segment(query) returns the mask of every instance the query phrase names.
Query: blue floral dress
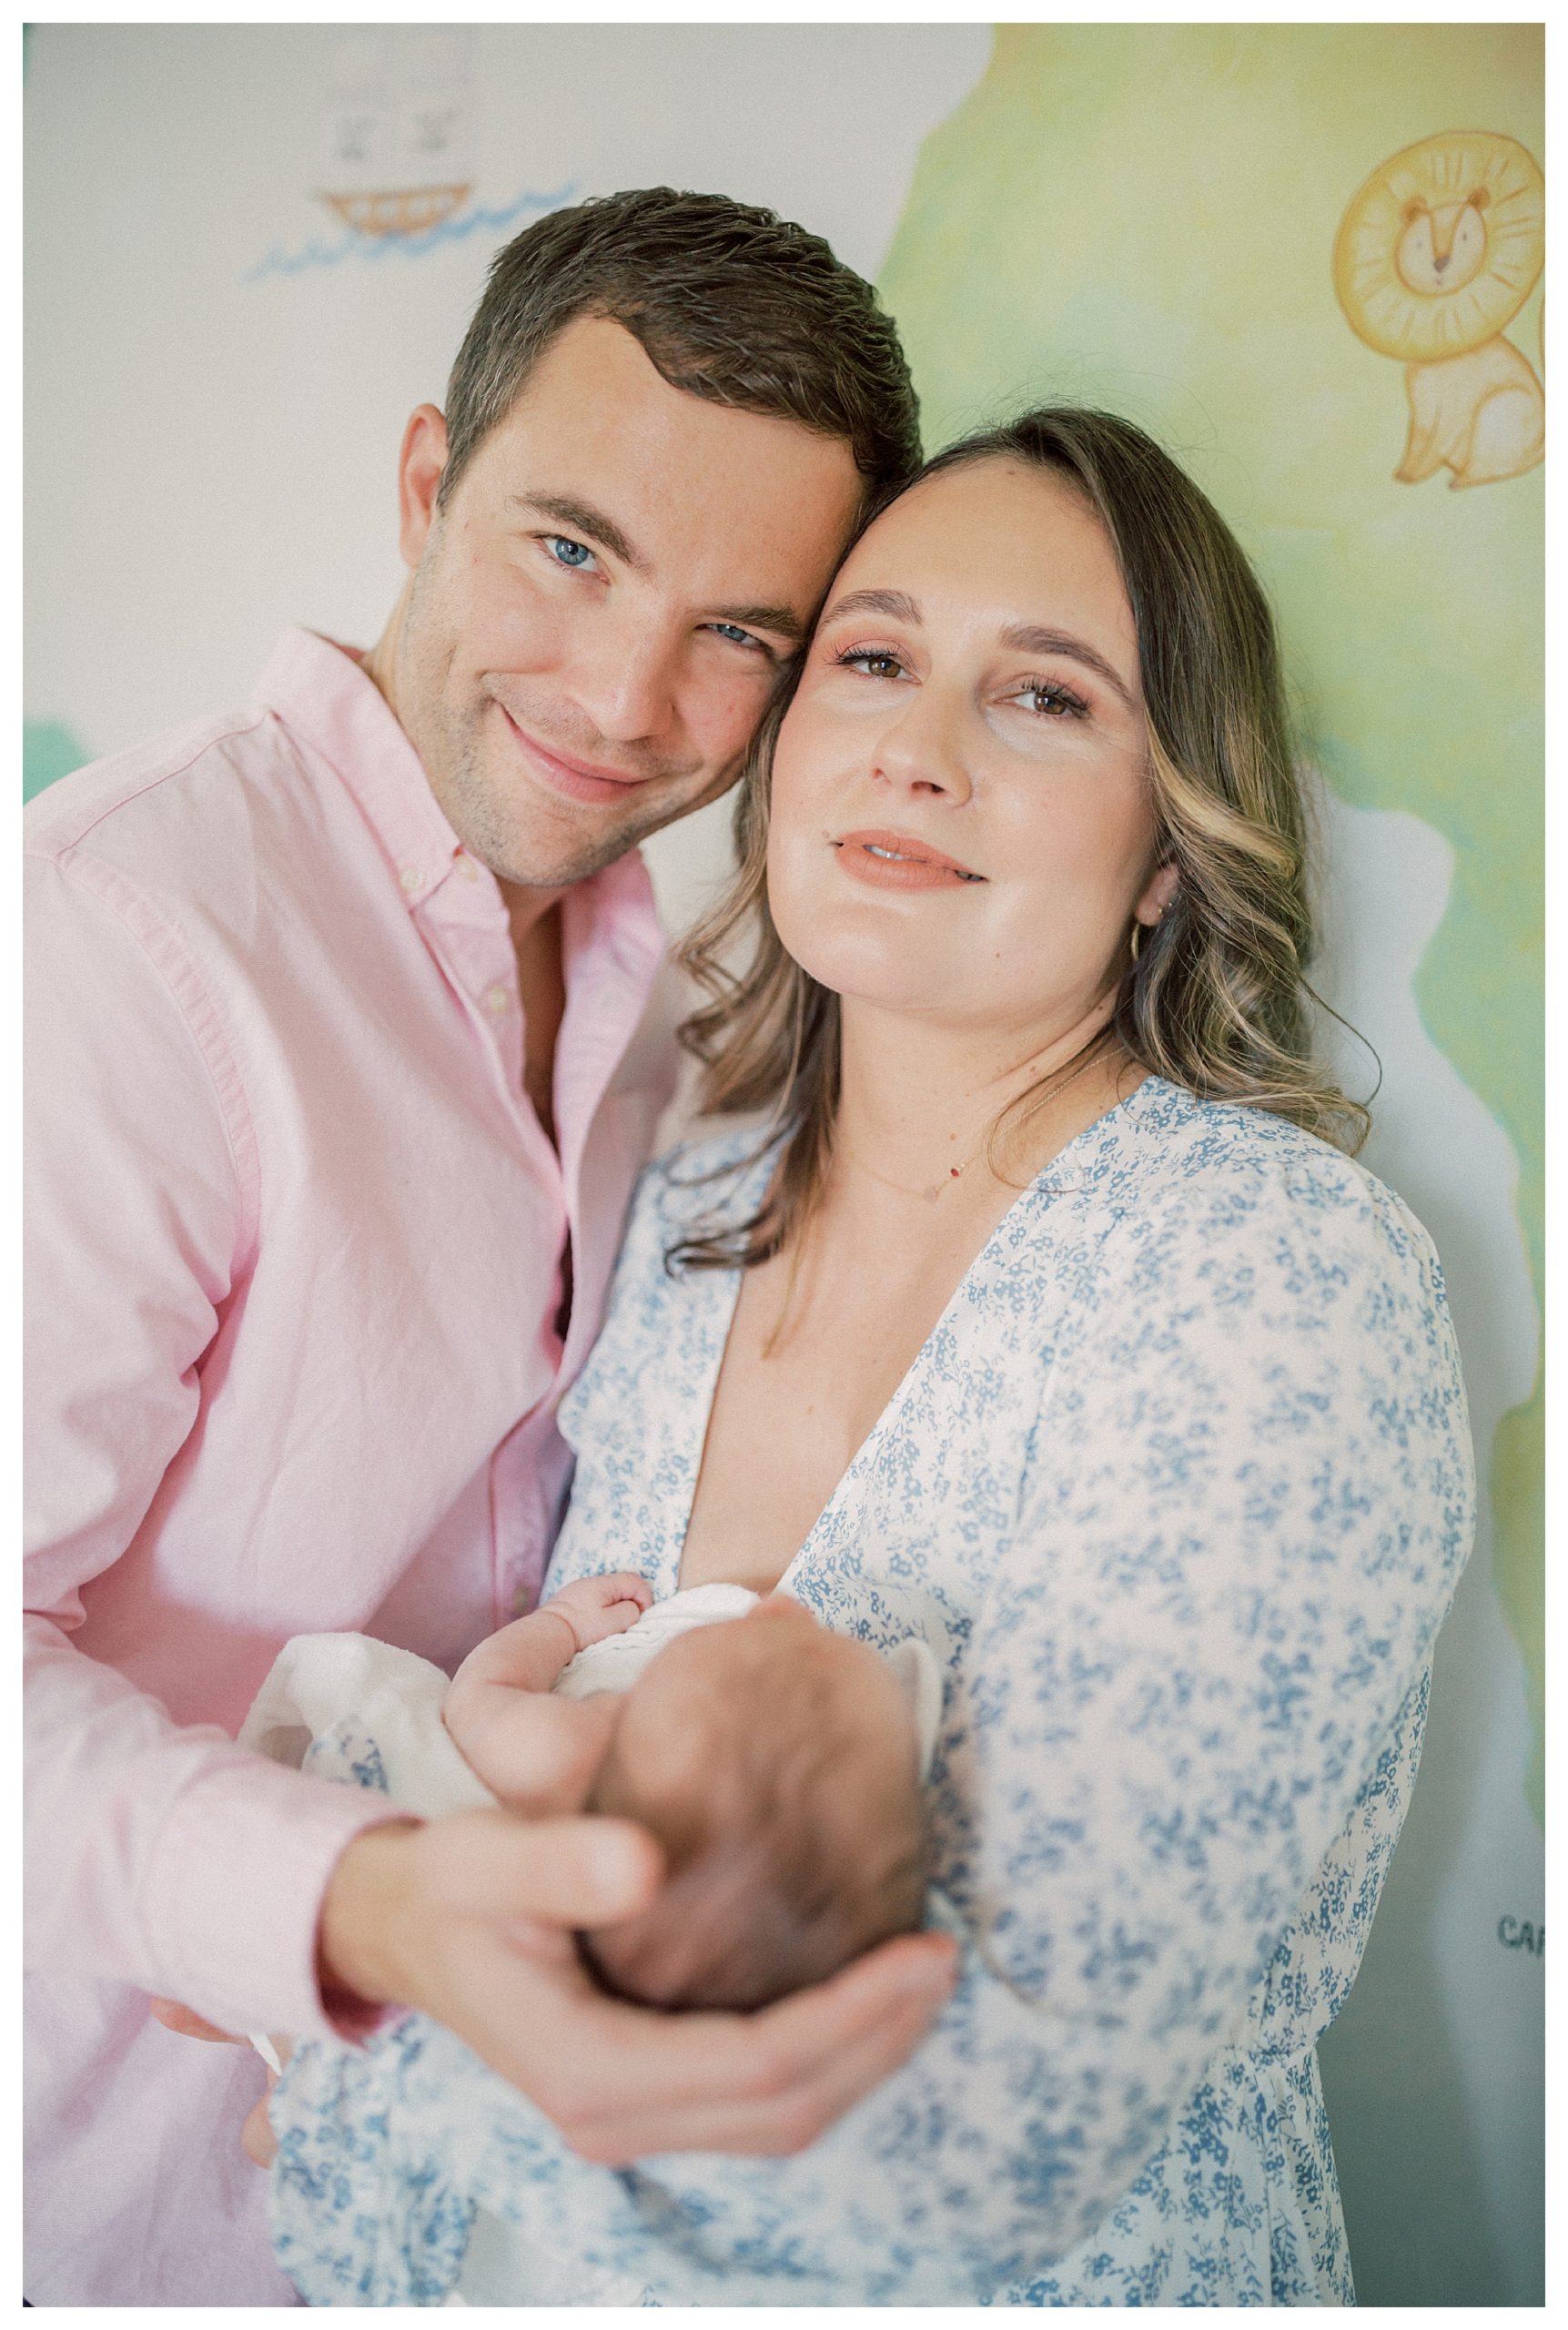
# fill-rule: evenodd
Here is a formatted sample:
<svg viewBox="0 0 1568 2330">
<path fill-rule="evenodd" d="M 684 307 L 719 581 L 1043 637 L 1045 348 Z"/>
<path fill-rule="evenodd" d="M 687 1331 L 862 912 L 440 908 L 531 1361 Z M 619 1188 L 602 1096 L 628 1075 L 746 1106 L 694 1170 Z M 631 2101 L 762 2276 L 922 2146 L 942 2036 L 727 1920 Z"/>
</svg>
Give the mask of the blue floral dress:
<svg viewBox="0 0 1568 2330">
<path fill-rule="evenodd" d="M 808 2153 L 784 2161 L 670 2156 L 614 2172 L 575 2160 L 542 2117 L 440 2028 L 413 2017 L 365 2049 L 302 2047 L 275 2098 L 274 2220 L 280 2262 L 312 2304 L 441 2304 L 455 2285 L 477 2209 L 578 2260 L 582 2303 L 848 2305 L 1335 2305 L 1354 2300 L 1315 2050 L 1352 1982 L 1416 1773 L 1433 1642 L 1472 1537 L 1473 1483 L 1462 1380 L 1438 1264 L 1425 1233 L 1392 1192 L 1332 1150 L 1270 1113 L 1209 1103 L 1152 1078 L 1057 1156 L 996 1228 L 784 1576 L 827 1625 L 885 1646 L 918 1628 L 944 1663 L 946 1701 L 934 1775 L 937 1876 L 933 1915 L 965 1939 L 963 1980 L 927 2043 Z M 755 1201 L 769 1170 L 732 1136 L 652 1168 L 637 1196 L 603 1335 L 561 1414 L 579 1467 L 550 1583 L 625 1565 L 672 1592 L 738 1280 L 665 1270 L 665 1251 L 696 1218 Z"/>
</svg>

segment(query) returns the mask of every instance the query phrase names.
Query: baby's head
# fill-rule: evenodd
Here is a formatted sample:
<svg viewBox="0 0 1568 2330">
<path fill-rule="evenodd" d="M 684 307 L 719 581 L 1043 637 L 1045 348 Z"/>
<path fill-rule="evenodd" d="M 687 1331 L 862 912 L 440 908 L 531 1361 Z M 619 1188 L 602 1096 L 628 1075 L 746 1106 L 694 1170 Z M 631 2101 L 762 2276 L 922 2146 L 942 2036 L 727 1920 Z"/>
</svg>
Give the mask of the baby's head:
<svg viewBox="0 0 1568 2330">
<path fill-rule="evenodd" d="M 926 1835 L 915 1713 L 895 1672 L 872 1648 L 824 1630 L 803 1606 L 780 1595 L 737 1619 L 698 1627 L 666 1645 L 620 1703 L 587 1808 L 635 1820 L 654 1833 L 665 1853 L 668 1877 L 647 1911 L 582 1938 L 585 1955 L 606 1985 L 622 1995 L 664 2007 L 754 2008 L 825 1977 L 875 1943 L 919 1925 L 926 1883 Z"/>
</svg>

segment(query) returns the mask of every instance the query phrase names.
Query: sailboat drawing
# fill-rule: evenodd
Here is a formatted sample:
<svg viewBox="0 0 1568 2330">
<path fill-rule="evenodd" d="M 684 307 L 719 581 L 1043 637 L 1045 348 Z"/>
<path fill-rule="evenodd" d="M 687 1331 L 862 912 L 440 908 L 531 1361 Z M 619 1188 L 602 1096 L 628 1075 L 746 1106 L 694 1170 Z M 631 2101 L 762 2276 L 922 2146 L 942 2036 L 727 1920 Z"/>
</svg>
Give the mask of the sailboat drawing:
<svg viewBox="0 0 1568 2330">
<path fill-rule="evenodd" d="M 322 198 L 359 232 L 375 236 L 408 235 L 426 230 L 456 213 L 471 191 L 470 183 L 455 185 L 337 193 L 323 192 Z"/>
<path fill-rule="evenodd" d="M 365 32 L 339 43 L 323 124 L 323 153 L 319 198 L 356 231 L 371 238 L 405 237 L 425 232 L 456 215 L 473 190 L 469 124 L 469 34 L 422 29 Z"/>
</svg>

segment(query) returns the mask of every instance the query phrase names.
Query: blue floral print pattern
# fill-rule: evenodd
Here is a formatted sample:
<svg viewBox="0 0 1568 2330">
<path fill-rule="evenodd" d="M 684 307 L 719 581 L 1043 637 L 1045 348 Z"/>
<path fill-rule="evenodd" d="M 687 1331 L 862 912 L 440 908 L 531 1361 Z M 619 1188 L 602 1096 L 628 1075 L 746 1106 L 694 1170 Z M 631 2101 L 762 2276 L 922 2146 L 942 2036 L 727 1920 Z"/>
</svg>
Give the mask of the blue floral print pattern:
<svg viewBox="0 0 1568 2330">
<path fill-rule="evenodd" d="M 379 1743 L 348 1717 L 311 1743 L 300 1768 L 314 1776 L 386 1794 L 390 1792 Z"/>
<path fill-rule="evenodd" d="M 280 2260 L 312 2304 L 439 2303 L 454 2285 L 476 2205 L 582 2258 L 584 2304 L 608 2277 L 653 2304 L 1347 2305 L 1354 2295 L 1314 2049 L 1352 1982 L 1417 1768 L 1433 1642 L 1472 1541 L 1474 1491 L 1462 1381 L 1436 1256 L 1407 1208 L 1365 1170 L 1274 1115 L 1192 1098 L 1153 1077 L 1064 1150 L 1005 1215 L 784 1578 L 828 1625 L 883 1647 L 918 1629 L 946 1669 L 944 1721 L 933 1776 L 937 1881 L 931 1915 L 964 1940 L 963 1979 L 928 2042 L 814 2148 L 789 2161 L 672 2156 L 616 2173 L 577 2161 L 540 2114 L 434 2024 L 414 2017 L 360 2052 L 315 2042 L 298 2051 L 275 2099 L 274 2220 Z M 695 1220 L 758 1197 L 770 1167 L 732 1134 L 652 1168 L 639 1189 L 603 1336 L 561 1413 L 579 1467 L 550 1583 L 627 1565 L 673 1592 L 737 1278 L 667 1271 L 665 1251 Z"/>
</svg>

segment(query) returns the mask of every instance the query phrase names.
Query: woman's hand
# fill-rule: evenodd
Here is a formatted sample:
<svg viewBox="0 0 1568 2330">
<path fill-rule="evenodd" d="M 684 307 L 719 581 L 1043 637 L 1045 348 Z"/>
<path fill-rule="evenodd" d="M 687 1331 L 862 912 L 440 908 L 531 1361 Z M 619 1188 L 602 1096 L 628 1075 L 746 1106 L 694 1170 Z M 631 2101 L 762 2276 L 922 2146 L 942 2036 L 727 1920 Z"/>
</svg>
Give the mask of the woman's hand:
<svg viewBox="0 0 1568 2330">
<path fill-rule="evenodd" d="M 456 1814 L 421 1827 L 389 1823 L 354 1839 L 339 1861 L 324 1903 L 319 1950 L 325 1980 L 370 2001 L 417 2007 L 448 2027 L 540 2108 L 582 2158 L 612 2166 L 668 2151 L 781 2154 L 802 2151 L 913 2051 L 948 1994 L 956 1970 L 953 1944 L 939 1934 L 907 1936 L 884 1945 L 825 1983 L 750 2015 L 695 2012 L 673 2017 L 604 1997 L 576 1954 L 572 1930 L 612 1923 L 647 1906 L 663 1875 L 654 1840 L 630 1823 L 593 1818 L 525 1822 L 500 1809 Z"/>
</svg>

